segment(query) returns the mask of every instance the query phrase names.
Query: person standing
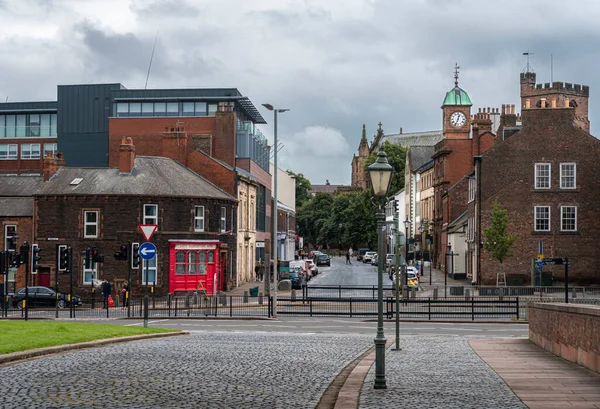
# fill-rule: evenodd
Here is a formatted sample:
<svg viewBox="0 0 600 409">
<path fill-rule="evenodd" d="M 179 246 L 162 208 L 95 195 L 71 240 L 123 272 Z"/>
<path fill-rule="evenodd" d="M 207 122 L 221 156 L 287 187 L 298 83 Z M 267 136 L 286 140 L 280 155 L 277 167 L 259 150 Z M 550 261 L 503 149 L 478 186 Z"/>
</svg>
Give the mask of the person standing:
<svg viewBox="0 0 600 409">
<path fill-rule="evenodd" d="M 350 260 L 350 252 L 347 252 L 346 255 L 346 262 L 347 266 L 349 263 L 350 265 L 352 264 Z"/>
<path fill-rule="evenodd" d="M 108 308 L 108 299 L 111 294 L 112 289 L 111 285 L 105 277 L 103 284 L 102 285 L 103 304 L 103 308 Z"/>
<path fill-rule="evenodd" d="M 126 308 L 129 306 L 129 302 L 130 292 L 129 284 L 126 280 L 124 283 L 121 291 L 122 295 L 122 308 Z"/>
<path fill-rule="evenodd" d="M 261 262 L 257 261 L 254 268 L 256 279 L 256 281 L 261 281 L 260 278 L 260 263 Z"/>
<path fill-rule="evenodd" d="M 264 273 L 265 267 L 263 262 L 260 262 L 260 266 L 259 271 L 260 281 L 262 282 L 264 279 Z"/>
</svg>

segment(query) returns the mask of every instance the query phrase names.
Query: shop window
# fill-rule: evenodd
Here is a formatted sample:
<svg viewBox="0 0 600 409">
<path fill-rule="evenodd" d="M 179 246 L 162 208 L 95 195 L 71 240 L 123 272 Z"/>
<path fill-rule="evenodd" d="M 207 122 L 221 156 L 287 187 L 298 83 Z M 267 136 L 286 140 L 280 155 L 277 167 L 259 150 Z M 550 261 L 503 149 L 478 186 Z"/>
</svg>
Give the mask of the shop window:
<svg viewBox="0 0 600 409">
<path fill-rule="evenodd" d="M 175 269 L 175 274 L 180 275 L 185 275 L 186 273 L 186 255 L 184 251 L 178 251 L 176 252 Z"/>
</svg>

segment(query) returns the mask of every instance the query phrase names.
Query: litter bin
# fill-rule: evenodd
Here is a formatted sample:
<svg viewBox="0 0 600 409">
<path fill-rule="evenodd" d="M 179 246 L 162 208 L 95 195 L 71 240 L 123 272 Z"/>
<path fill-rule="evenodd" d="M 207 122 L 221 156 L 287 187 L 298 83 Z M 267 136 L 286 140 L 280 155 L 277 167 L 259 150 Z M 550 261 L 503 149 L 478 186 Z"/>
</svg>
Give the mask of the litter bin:
<svg viewBox="0 0 600 409">
<path fill-rule="evenodd" d="M 251 297 L 258 297 L 259 287 L 257 286 L 255 287 L 250 288 L 249 292 Z"/>
<path fill-rule="evenodd" d="M 453 296 L 463 296 L 464 294 L 464 287 L 462 286 L 452 286 L 454 287 L 450 287 L 450 295 Z"/>
</svg>

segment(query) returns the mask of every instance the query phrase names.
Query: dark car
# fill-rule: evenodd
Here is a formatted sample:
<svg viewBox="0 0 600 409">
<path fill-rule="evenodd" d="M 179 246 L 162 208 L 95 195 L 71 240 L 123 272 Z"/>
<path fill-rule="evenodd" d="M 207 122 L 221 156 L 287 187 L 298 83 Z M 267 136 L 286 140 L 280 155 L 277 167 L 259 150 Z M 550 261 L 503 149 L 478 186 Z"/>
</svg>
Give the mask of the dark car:
<svg viewBox="0 0 600 409">
<path fill-rule="evenodd" d="M 368 251 L 370 251 L 370 249 L 366 248 L 362 248 L 358 250 L 357 255 L 357 261 L 362 261 L 363 259 L 364 254 Z"/>
<path fill-rule="evenodd" d="M 68 295 L 59 292 L 57 301 L 56 292 L 52 289 L 47 287 L 37 286 L 28 287 L 29 303 L 29 307 L 54 307 L 58 305 L 58 308 L 64 308 L 69 306 Z M 23 308 L 23 301 L 26 297 L 26 292 L 25 288 L 21 288 L 12 296 L 12 304 L 14 308 Z M 73 306 L 78 306 L 82 305 L 82 299 L 78 296 L 72 296 Z"/>
<path fill-rule="evenodd" d="M 296 271 L 290 271 L 289 274 L 289 279 L 291 283 L 293 289 L 301 289 L 302 287 L 302 273 L 298 270 L 294 270 Z"/>
<path fill-rule="evenodd" d="M 330 259 L 328 255 L 326 254 L 320 254 L 317 256 L 316 263 L 317 266 L 322 265 L 330 266 Z"/>
</svg>

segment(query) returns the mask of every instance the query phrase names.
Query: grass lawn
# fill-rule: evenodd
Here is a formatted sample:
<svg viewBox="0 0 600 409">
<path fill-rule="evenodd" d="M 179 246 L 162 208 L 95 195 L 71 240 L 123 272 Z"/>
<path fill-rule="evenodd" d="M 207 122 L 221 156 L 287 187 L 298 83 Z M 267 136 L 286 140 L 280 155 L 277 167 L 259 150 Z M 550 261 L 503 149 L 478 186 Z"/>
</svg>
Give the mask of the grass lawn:
<svg viewBox="0 0 600 409">
<path fill-rule="evenodd" d="M 135 327 L 105 324 L 96 324 L 75 322 L 37 321 L 23 321 L 7 320 L 0 322 L 0 354 L 3 354 L 45 347 L 77 343 L 110 338 L 154 333 L 171 332 L 171 329 Z"/>
</svg>

